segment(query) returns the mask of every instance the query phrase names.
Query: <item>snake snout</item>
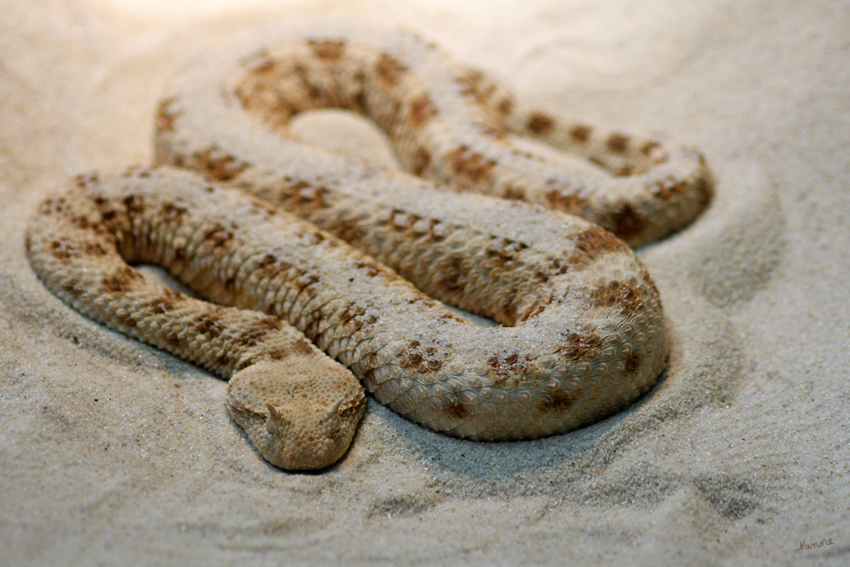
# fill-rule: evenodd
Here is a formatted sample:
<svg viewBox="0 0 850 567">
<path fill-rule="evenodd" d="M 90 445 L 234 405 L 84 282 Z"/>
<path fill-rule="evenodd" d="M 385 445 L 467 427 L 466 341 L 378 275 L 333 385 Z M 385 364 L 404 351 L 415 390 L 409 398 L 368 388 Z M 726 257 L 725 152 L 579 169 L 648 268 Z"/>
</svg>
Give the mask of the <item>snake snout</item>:
<svg viewBox="0 0 850 567">
<path fill-rule="evenodd" d="M 331 408 L 313 408 L 309 411 L 294 411 L 290 408 L 267 405 L 268 414 L 265 421 L 265 430 L 269 433 L 268 441 L 261 452 L 266 460 L 278 467 L 289 470 L 316 470 L 325 468 L 337 462 L 347 450 L 355 431 L 365 405 L 363 399 L 353 399 L 343 395 Z"/>
</svg>

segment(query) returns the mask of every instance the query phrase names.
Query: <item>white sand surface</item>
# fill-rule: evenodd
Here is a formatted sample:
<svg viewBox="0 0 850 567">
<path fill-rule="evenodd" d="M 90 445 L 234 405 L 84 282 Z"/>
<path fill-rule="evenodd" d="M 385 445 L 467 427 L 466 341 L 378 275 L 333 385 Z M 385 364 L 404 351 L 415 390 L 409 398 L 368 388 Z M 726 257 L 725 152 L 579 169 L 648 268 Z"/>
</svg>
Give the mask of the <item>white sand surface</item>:
<svg viewBox="0 0 850 567">
<path fill-rule="evenodd" d="M 290 2 L 266 0 L 0 0 L 0 565 L 359 565 L 363 564 L 598 565 L 850 565 L 850 158 L 850 4 L 840 0 L 635 0 L 352 1 Z M 341 12 L 418 30 L 464 60 L 490 71 L 533 101 L 592 122 L 683 137 L 704 150 L 718 179 L 718 195 L 707 212 L 687 230 L 639 251 L 660 288 L 674 341 L 669 368 L 660 385 L 626 411 L 588 428 L 540 441 L 495 444 L 456 440 L 421 428 L 371 401 L 353 448 L 339 465 L 321 474 L 288 474 L 265 464 L 226 414 L 223 382 L 162 352 L 141 345 L 82 317 L 44 290 L 22 253 L 25 221 L 44 193 L 77 172 L 151 162 L 154 107 L 165 80 L 185 56 L 249 25 L 301 15 Z M 388 156 L 369 130 L 356 129 L 369 155 Z"/>
</svg>

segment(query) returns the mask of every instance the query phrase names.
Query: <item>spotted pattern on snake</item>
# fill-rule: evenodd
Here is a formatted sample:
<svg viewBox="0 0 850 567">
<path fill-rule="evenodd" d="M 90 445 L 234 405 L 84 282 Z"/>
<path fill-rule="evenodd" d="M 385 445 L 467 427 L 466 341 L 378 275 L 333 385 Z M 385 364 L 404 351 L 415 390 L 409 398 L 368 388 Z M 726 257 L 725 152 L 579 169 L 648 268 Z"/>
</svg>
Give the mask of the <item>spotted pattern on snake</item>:
<svg viewBox="0 0 850 567">
<path fill-rule="evenodd" d="M 27 251 L 34 269 L 51 291 L 90 318 L 229 378 L 228 409 L 266 460 L 284 469 L 323 468 L 339 460 L 350 443 L 365 405 L 361 382 L 376 399 L 411 420 L 450 435 L 481 440 L 529 439 L 560 433 L 592 423 L 628 405 L 652 386 L 667 363 L 668 344 L 659 294 L 646 269 L 623 240 L 636 246 L 687 225 L 711 199 L 712 183 L 705 161 L 695 149 L 600 129 L 526 107 L 484 75 L 455 64 L 432 45 L 411 34 L 367 29 L 340 22 L 270 28 L 191 62 L 168 87 L 157 114 L 156 168 L 131 169 L 119 176 L 82 176 L 43 203 L 27 229 Z M 287 132 L 290 119 L 301 111 L 337 106 L 366 114 L 387 133 L 401 162 L 417 176 L 381 170 L 308 145 Z M 607 168 L 609 175 L 579 174 L 515 144 L 515 135 L 531 136 Z M 131 267 L 136 261 L 162 265 L 203 299 L 182 296 Z M 449 311 L 440 301 L 492 318 L 499 326 L 483 328 Z"/>
</svg>

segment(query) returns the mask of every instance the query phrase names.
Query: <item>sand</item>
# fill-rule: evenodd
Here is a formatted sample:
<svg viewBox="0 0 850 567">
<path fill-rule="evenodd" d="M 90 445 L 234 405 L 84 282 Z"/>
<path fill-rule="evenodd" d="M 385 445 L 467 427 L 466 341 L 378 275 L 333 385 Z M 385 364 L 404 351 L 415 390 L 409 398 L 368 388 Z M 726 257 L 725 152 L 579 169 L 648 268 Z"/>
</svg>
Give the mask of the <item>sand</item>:
<svg viewBox="0 0 850 567">
<path fill-rule="evenodd" d="M 364 564 L 597 565 L 846 565 L 850 560 L 850 401 L 848 397 L 850 202 L 850 96 L 850 6 L 845 2 L 779 0 L 516 1 L 375 0 L 307 2 L 214 0 L 0 0 L 0 465 L 0 565 L 307 565 Z M 372 400 L 351 451 L 339 465 L 321 474 L 289 474 L 264 464 L 225 412 L 224 383 L 177 359 L 123 337 L 82 317 L 50 295 L 31 272 L 22 249 L 25 220 L 45 193 L 72 174 L 151 162 L 154 107 L 165 80 L 185 56 L 247 26 L 297 15 L 342 12 L 417 29 L 452 52 L 506 80 L 527 98 L 556 110 L 629 130 L 666 132 L 702 147 L 718 179 L 718 195 L 705 215 L 681 233 L 639 251 L 661 291 L 674 342 L 669 369 L 658 386 L 628 410 L 583 430 L 539 441 L 495 444 L 450 439 L 406 421 Z M 372 129 L 317 119 L 319 133 L 386 161 L 390 155 Z"/>
</svg>

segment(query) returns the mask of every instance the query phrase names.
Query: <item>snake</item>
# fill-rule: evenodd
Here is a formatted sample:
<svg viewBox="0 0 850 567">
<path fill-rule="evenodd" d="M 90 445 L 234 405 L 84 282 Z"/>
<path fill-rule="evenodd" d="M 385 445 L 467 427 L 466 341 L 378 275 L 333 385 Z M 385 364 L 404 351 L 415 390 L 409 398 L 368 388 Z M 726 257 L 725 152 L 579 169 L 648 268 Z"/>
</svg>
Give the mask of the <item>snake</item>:
<svg viewBox="0 0 850 567">
<path fill-rule="evenodd" d="M 154 164 L 106 174 L 95 172 L 76 176 L 43 200 L 27 225 L 25 247 L 32 268 L 47 288 L 74 309 L 109 328 L 182 358 L 228 380 L 227 409 L 263 459 L 284 470 L 325 469 L 347 452 L 366 407 L 366 393 L 409 420 L 450 436 L 486 441 L 536 439 L 586 426 L 623 409 L 651 389 L 666 366 L 670 345 L 659 291 L 633 248 L 669 235 L 693 221 L 712 199 L 713 180 L 704 156 L 692 146 L 598 127 L 526 105 L 485 73 L 455 62 L 432 43 L 406 31 L 377 29 L 343 19 L 272 24 L 193 58 L 168 83 L 156 110 Z M 292 119 L 306 111 L 337 107 L 365 115 L 384 131 L 405 171 L 391 171 L 311 145 L 291 132 Z M 192 291 L 184 294 L 138 268 L 137 264 L 161 265 Z M 570 153 L 596 165 L 603 173 L 576 170 L 556 157 Z M 493 319 L 494 326 L 477 325 L 445 304 Z M 534 138 L 546 151 L 522 141 Z"/>
</svg>

